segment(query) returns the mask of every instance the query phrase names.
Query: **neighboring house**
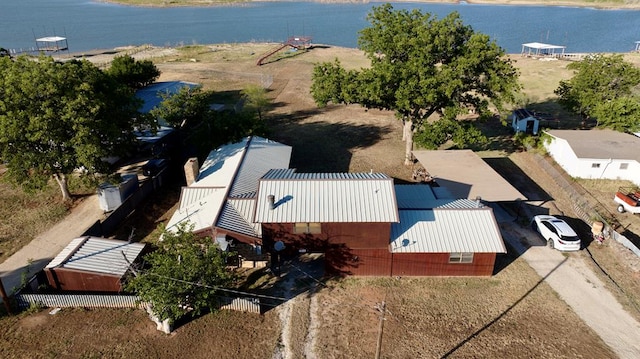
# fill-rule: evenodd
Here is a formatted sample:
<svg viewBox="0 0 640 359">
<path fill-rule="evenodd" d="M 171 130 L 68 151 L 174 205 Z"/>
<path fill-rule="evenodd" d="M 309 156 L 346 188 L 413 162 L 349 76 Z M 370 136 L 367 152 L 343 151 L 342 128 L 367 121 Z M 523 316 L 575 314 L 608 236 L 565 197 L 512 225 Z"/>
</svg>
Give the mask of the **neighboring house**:
<svg viewBox="0 0 640 359">
<path fill-rule="evenodd" d="M 526 109 L 518 109 L 514 110 L 511 116 L 512 128 L 517 133 L 522 132 L 526 134 L 538 135 L 540 121 L 533 113 Z"/>
<path fill-rule="evenodd" d="M 94 237 L 81 237 L 72 240 L 44 269 L 49 285 L 56 290 L 67 291 L 117 292 L 121 292 L 123 279 L 130 270 L 130 266 L 138 260 L 145 251 L 145 244 Z"/>
<path fill-rule="evenodd" d="M 545 142 L 545 148 L 557 163 L 572 177 L 591 179 L 618 179 L 631 181 L 640 186 L 640 137 L 611 130 L 594 130 L 551 130 L 545 131 L 550 137 L 550 141 Z"/>
<path fill-rule="evenodd" d="M 177 137 L 174 129 L 163 119 L 159 117 L 158 122 L 159 127 L 156 131 L 144 130 L 140 130 L 136 132 L 137 138 L 141 146 L 140 151 L 154 157 L 163 157 L 177 142 Z M 148 113 L 153 109 L 159 106 L 164 99 L 179 92 L 183 87 L 196 88 L 199 84 L 181 81 L 170 81 L 168 82 L 157 82 L 136 91 L 136 97 L 143 102 L 140 113 Z"/>
<path fill-rule="evenodd" d="M 506 251 L 491 208 L 483 206 L 479 201 L 451 199 L 447 191 L 436 191 L 429 185 L 394 185 L 393 178 L 381 173 L 299 173 L 287 167 L 292 148 L 258 137 L 251 137 L 237 143 L 224 146 L 211 152 L 194 181 L 182 190 L 179 208 L 166 226 L 170 229 L 183 222 L 190 223 L 196 233 L 213 237 L 221 246 L 247 244 L 271 254 L 271 262 L 277 265 L 284 258 L 303 252 L 324 252 L 327 270 L 336 274 L 379 276 L 409 275 L 414 276 L 439 275 L 489 275 L 493 273 L 496 255 Z M 186 165 L 188 178 L 193 165 L 193 161 Z"/>
</svg>

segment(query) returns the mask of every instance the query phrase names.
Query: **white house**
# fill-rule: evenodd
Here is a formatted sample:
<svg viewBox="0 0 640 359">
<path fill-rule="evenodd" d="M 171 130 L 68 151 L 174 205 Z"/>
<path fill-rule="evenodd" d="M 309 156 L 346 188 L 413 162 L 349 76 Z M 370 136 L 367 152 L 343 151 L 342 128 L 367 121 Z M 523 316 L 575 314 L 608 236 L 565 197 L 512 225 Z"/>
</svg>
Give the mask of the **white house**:
<svg viewBox="0 0 640 359">
<path fill-rule="evenodd" d="M 544 131 L 551 137 L 551 141 L 545 142 L 545 148 L 554 159 L 567 173 L 573 177 L 591 179 L 617 179 L 628 180 L 640 186 L 640 138 L 632 135 L 611 130 L 552 130 Z"/>
<path fill-rule="evenodd" d="M 533 113 L 532 113 L 526 109 L 518 109 L 513 111 L 511 118 L 512 118 L 512 127 L 516 133 L 523 132 L 529 134 L 537 135 L 539 128 L 539 119 L 536 118 Z"/>
</svg>

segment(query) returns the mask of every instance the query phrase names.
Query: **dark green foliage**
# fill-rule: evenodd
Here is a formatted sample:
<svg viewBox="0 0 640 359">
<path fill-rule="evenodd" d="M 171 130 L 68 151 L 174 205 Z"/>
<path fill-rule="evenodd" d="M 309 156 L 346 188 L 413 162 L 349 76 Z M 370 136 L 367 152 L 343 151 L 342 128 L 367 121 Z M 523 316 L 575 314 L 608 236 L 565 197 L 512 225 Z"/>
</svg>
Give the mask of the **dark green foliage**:
<svg viewBox="0 0 640 359">
<path fill-rule="evenodd" d="M 176 228 L 176 232 L 164 231 L 162 239 L 158 244 L 158 248 L 144 257 L 146 264 L 145 269 L 138 271 L 137 276 L 133 276 L 126 285 L 127 289 L 133 291 L 139 295 L 143 301 L 151 303 L 155 314 L 162 320 L 169 319 L 173 322 L 186 315 L 196 316 L 208 310 L 214 310 L 216 306 L 216 295 L 227 295 L 223 292 L 218 294 L 217 288 L 225 288 L 232 284 L 235 279 L 234 273 L 226 269 L 226 259 L 229 254 L 221 251 L 217 245 L 209 238 L 202 238 L 194 235 L 186 225 L 181 225 Z"/>
<path fill-rule="evenodd" d="M 608 55 L 597 54 L 578 62 L 571 63 L 568 68 L 574 70 L 574 75 L 570 80 L 562 81 L 555 92 L 559 97 L 560 104 L 570 111 L 583 116 L 597 118 L 598 126 L 610 128 L 619 131 L 631 132 L 640 130 L 640 110 L 638 104 L 639 98 L 637 93 L 640 82 L 640 69 L 630 63 L 626 62 L 620 54 Z"/>
<path fill-rule="evenodd" d="M 360 31 L 359 46 L 371 60 L 371 67 L 357 71 L 348 71 L 342 68 L 339 62 L 318 64 L 314 69 L 311 92 L 317 104 L 324 107 L 328 102 L 339 103 L 359 103 L 365 107 L 395 111 L 397 117 L 412 124 L 414 132 L 425 132 L 420 135 L 423 144 L 441 145 L 444 139 L 457 141 L 468 137 L 460 135 L 442 135 L 441 127 L 451 129 L 450 125 L 425 124 L 427 118 L 434 114 L 439 118 L 455 119 L 457 115 L 465 113 L 472 109 L 482 117 L 488 115 L 490 103 L 500 111 L 505 103 L 511 102 L 519 88 L 517 72 L 501 48 L 486 35 L 476 32 L 469 26 L 464 25 L 458 14 L 454 12 L 441 19 L 418 11 L 394 10 L 390 4 L 385 4 L 373 9 L 367 18 L 372 25 Z M 431 130 L 435 131 L 431 140 L 427 140 Z"/>
<path fill-rule="evenodd" d="M 43 187 L 52 176 L 57 179 L 65 200 L 70 199 L 65 176 L 80 168 L 92 173 L 108 171 L 108 164 L 102 159 L 112 156 L 122 156 L 131 149 L 135 139 L 132 131 L 135 125 L 143 125 L 143 119 L 134 119 L 139 103 L 133 95 L 133 91 L 117 82 L 88 61 L 73 61 L 58 63 L 49 57 L 41 56 L 36 60 L 21 56 L 14 60 L 4 57 L 0 57 L 0 156 L 7 164 L 10 179 L 27 189 L 38 189 Z"/>
<path fill-rule="evenodd" d="M 217 112 L 211 109 L 210 105 L 215 94 L 213 91 L 206 91 L 199 87 L 192 88 L 183 87 L 179 92 L 171 96 L 167 96 L 158 107 L 152 110 L 151 114 L 156 118 L 161 118 L 170 125 L 181 130 L 183 140 L 197 147 L 200 153 L 207 152 L 214 148 L 229 142 L 235 142 L 246 136 L 253 135 L 264 135 L 267 130 L 261 114 L 268 105 L 267 98 L 259 98 L 254 95 L 244 94 L 244 109 L 238 112 L 230 111 Z"/>
<path fill-rule="evenodd" d="M 152 83 L 160 76 L 160 72 L 151 60 L 142 60 L 138 61 L 128 55 L 114 57 L 110 67 L 106 72 L 119 82 L 125 84 L 134 89 L 140 89 Z"/>
</svg>

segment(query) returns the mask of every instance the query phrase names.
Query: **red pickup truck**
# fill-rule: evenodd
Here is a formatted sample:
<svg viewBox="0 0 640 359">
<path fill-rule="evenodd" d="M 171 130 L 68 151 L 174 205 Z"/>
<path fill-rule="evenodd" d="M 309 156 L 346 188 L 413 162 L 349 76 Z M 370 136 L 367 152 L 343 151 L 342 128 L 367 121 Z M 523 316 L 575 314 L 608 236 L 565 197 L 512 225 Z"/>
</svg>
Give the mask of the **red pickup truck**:
<svg viewBox="0 0 640 359">
<path fill-rule="evenodd" d="M 636 188 L 627 188 L 621 187 L 615 196 L 614 200 L 618 205 L 617 210 L 621 213 L 628 212 L 636 214 L 640 212 L 640 189 Z"/>
</svg>

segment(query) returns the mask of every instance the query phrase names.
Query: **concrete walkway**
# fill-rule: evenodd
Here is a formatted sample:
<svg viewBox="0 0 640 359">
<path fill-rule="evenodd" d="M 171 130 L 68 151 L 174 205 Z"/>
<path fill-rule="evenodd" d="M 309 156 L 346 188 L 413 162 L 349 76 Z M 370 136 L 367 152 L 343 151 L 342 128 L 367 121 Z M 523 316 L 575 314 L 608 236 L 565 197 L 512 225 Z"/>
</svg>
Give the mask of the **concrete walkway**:
<svg viewBox="0 0 640 359">
<path fill-rule="evenodd" d="M 104 218 L 104 211 L 100 208 L 97 194 L 85 198 L 61 221 L 45 232 L 34 238 L 31 242 L 0 264 L 0 277 L 9 296 L 22 284 L 22 278 L 29 278 L 47 265 L 53 257 L 59 253 L 72 240 L 80 236 L 92 225 L 98 220 Z"/>
<path fill-rule="evenodd" d="M 520 226 L 507 214 L 497 206 L 492 206 L 497 219 L 500 224 L 504 240 L 517 252 L 572 309 L 620 358 L 640 358 L 640 323 L 631 316 L 608 290 L 598 276 L 587 266 L 582 257 L 569 253 L 565 254 L 547 247 L 539 236 L 534 232 Z M 522 243 L 524 239 L 529 243 Z"/>
</svg>

